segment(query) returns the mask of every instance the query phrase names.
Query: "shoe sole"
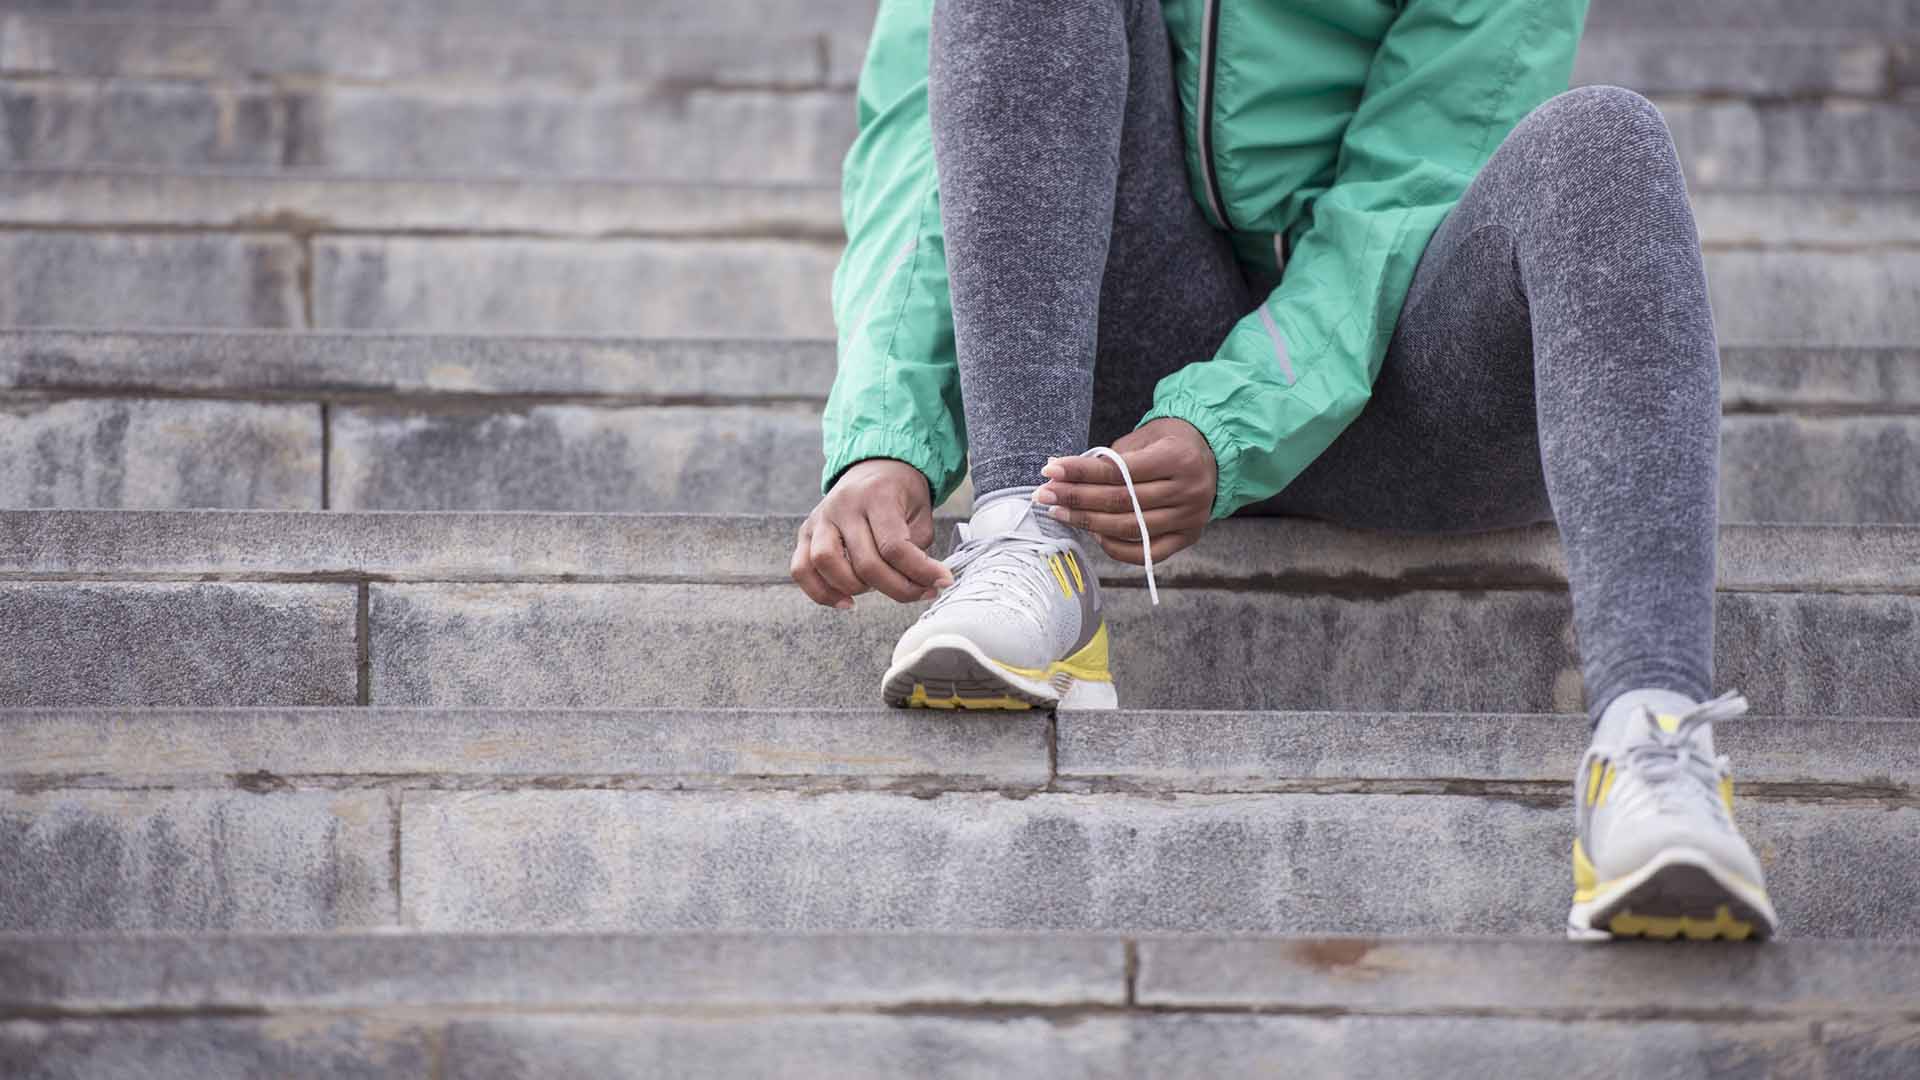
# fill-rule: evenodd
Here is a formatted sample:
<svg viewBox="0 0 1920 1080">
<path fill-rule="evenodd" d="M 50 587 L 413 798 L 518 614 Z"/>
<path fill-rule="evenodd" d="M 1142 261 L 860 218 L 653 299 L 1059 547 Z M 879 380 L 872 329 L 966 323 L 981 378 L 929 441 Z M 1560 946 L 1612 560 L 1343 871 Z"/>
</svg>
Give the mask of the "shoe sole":
<svg viewBox="0 0 1920 1080">
<path fill-rule="evenodd" d="M 1761 941 L 1772 937 L 1778 920 L 1765 893 L 1718 865 L 1707 853 L 1695 848 L 1674 848 L 1661 852 L 1636 871 L 1603 886 L 1591 901 L 1573 904 L 1568 917 L 1567 936 L 1575 941 L 1603 941 L 1624 938 Z"/>
<path fill-rule="evenodd" d="M 1112 683 L 1077 678 L 1066 672 L 1055 672 L 1048 680 L 1035 680 L 1009 671 L 986 656 L 975 644 L 958 634 L 931 636 L 921 647 L 889 669 L 882 682 L 883 701 L 891 707 L 987 710 L 1062 709 L 1073 710 L 1116 709 L 1117 697 Z"/>
</svg>

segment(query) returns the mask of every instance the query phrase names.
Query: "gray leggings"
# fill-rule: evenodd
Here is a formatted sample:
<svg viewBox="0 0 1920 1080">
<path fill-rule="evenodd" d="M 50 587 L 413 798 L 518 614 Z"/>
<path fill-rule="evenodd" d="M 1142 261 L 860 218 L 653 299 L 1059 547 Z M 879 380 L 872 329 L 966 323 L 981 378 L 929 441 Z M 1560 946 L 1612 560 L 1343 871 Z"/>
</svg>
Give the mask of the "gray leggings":
<svg viewBox="0 0 1920 1080">
<path fill-rule="evenodd" d="M 1534 110 L 1504 141 L 1426 248 L 1367 408 L 1330 448 L 1280 495 L 1248 512 L 1312 516 L 1360 528 L 1419 533 L 1471 532 L 1554 520 L 1563 539 L 1590 717 L 1625 689 L 1664 688 L 1704 701 L 1711 688 L 1719 398 L 1717 353 L 1700 248 L 1676 152 L 1661 116 L 1644 98 L 1619 88 L 1588 88 L 1564 93 Z M 1247 281 L 1224 236 L 1207 225 L 1190 195 L 1160 0 L 1088 0 L 1040 6 L 1012 0 L 938 0 L 932 34 L 930 104 L 975 495 L 1037 483 L 1044 459 L 1112 441 L 1136 425 L 1162 376 L 1212 353 L 1273 282 Z"/>
</svg>

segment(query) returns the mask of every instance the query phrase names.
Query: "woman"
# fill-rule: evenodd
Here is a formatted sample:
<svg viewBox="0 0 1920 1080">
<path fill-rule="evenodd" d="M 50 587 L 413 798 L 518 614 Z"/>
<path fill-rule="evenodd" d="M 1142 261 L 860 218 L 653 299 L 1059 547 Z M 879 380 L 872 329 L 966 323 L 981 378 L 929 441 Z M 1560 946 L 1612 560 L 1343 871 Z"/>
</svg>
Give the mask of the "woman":
<svg viewBox="0 0 1920 1080">
<path fill-rule="evenodd" d="M 1710 699 L 1719 407 L 1717 352 L 1698 240 L 1670 133 L 1650 103 L 1617 87 L 1565 90 L 1586 6 L 1581 0 L 885 0 L 860 84 L 860 134 L 846 161 L 847 250 L 834 284 L 842 363 L 826 415 L 826 496 L 800 531 L 792 574 L 813 600 L 843 609 L 869 588 L 901 601 L 940 598 L 902 639 L 882 691 L 892 705 L 1112 707 L 1116 702 L 1096 584 L 1083 561 L 1086 542 L 1147 567 L 1192 544 L 1209 521 L 1247 508 L 1404 532 L 1467 532 L 1555 520 L 1564 541 L 1594 742 L 1578 773 L 1573 936 L 1766 937 L 1776 924 L 1756 859 L 1732 824 L 1725 762 L 1713 754 L 1711 724 L 1745 710 L 1737 696 Z M 970 460 L 977 508 L 962 546 L 943 564 L 928 557 L 931 509 L 957 485 Z M 1078 456 L 1107 441 L 1118 455 Z"/>
</svg>

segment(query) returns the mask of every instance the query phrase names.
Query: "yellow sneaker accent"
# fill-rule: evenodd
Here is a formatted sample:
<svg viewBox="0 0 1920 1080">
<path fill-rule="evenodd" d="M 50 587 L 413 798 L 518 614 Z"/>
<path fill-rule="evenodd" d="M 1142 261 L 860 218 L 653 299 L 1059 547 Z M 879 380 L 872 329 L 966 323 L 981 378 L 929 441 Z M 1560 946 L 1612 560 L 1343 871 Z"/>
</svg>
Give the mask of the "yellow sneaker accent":
<svg viewBox="0 0 1920 1080">
<path fill-rule="evenodd" d="M 1703 919 L 1687 916 L 1640 915 L 1628 910 L 1618 913 L 1609 921 L 1608 930 L 1615 935 L 1625 937 L 1647 937 L 1662 940 L 1671 940 L 1682 935 L 1691 940 L 1710 940 L 1721 936 L 1733 941 L 1742 941 L 1753 933 L 1751 921 L 1734 918 L 1727 904 L 1718 906 L 1712 919 Z"/>
<path fill-rule="evenodd" d="M 1075 556 L 1072 551 L 1066 551 L 1064 555 L 1065 560 L 1072 573 L 1074 583 L 1077 590 L 1081 593 L 1085 593 L 1085 582 Z"/>
<path fill-rule="evenodd" d="M 1056 674 L 1064 673 L 1083 681 L 1111 682 L 1110 659 L 1110 638 L 1104 620 L 1087 644 L 1071 655 L 1044 668 L 1028 669 L 993 661 L 1008 672 L 1030 679 L 1048 681 Z"/>
<path fill-rule="evenodd" d="M 1596 869 L 1586 855 L 1579 839 L 1576 838 L 1573 845 L 1573 869 L 1576 888 L 1574 899 L 1576 903 L 1585 903 L 1591 901 L 1596 894 L 1598 886 Z"/>
<path fill-rule="evenodd" d="M 1615 770 L 1613 764 L 1596 758 L 1592 763 L 1586 791 L 1586 802 L 1590 807 L 1597 808 L 1603 805 L 1615 777 Z"/>
<path fill-rule="evenodd" d="M 963 697 L 956 694 L 943 698 L 929 698 L 923 684 L 916 683 L 913 691 L 907 700 L 907 706 L 940 709 L 1024 710 L 1033 708 L 1031 703 L 1008 695 L 992 697 Z"/>
<path fill-rule="evenodd" d="M 1730 817 L 1733 813 L 1734 803 L 1734 796 L 1733 785 L 1730 775 L 1721 777 L 1719 785 L 1719 793 Z"/>
<path fill-rule="evenodd" d="M 1064 598 L 1072 599 L 1073 593 L 1068 583 L 1067 576 L 1061 565 L 1061 556 L 1057 555 L 1048 556 L 1048 565 Z"/>
<path fill-rule="evenodd" d="M 1677 715 L 1667 714 L 1655 714 L 1655 721 L 1662 731 L 1669 733 L 1676 733 L 1681 718 Z"/>
</svg>

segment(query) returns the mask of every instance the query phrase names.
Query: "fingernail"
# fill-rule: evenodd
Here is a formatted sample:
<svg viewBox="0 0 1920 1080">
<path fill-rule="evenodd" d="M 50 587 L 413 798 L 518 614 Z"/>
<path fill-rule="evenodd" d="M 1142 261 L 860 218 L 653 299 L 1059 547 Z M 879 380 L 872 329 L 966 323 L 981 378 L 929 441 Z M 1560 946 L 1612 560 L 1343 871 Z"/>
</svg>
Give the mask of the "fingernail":
<svg viewBox="0 0 1920 1080">
<path fill-rule="evenodd" d="M 836 609 L 842 611 L 851 611 L 854 603 L 850 600 L 841 600 L 834 605 Z"/>
<path fill-rule="evenodd" d="M 936 588 L 943 590 L 953 587 L 955 581 L 950 577 L 944 577 L 936 582 Z"/>
<path fill-rule="evenodd" d="M 1042 505 L 1053 505 L 1057 503 L 1058 499 L 1054 492 L 1048 487 L 1043 486 L 1037 490 L 1034 497 L 1034 501 Z"/>
<path fill-rule="evenodd" d="M 1058 506 L 1053 506 L 1049 512 L 1052 517 L 1058 520 L 1068 520 L 1069 514 L 1066 508 Z"/>
<path fill-rule="evenodd" d="M 1063 479 L 1063 469 L 1058 465 L 1051 462 L 1042 469 L 1042 475 L 1049 479 Z"/>
<path fill-rule="evenodd" d="M 937 598 L 938 594 L 937 590 L 933 589 L 928 589 L 923 592 L 920 598 L 923 601 L 931 601 Z"/>
</svg>

